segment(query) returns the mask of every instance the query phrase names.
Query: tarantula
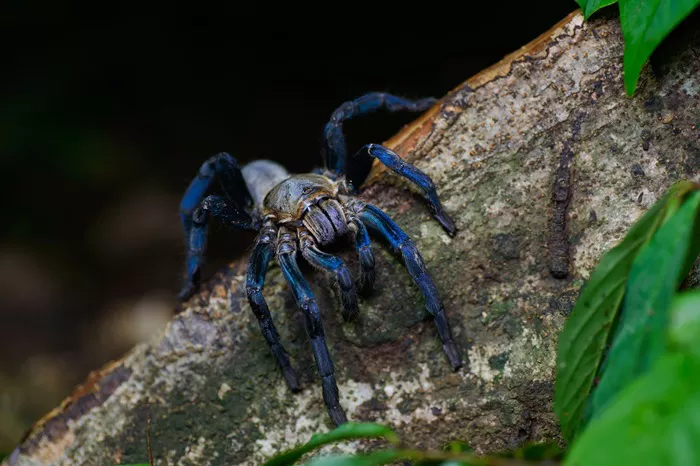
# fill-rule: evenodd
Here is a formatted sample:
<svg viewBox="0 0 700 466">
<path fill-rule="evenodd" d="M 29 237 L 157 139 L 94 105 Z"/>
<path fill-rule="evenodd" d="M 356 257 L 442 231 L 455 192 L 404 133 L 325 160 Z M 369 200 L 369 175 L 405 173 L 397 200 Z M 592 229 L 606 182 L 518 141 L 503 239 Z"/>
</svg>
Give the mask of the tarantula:
<svg viewBox="0 0 700 466">
<path fill-rule="evenodd" d="M 291 391 L 300 391 L 298 379 L 290 364 L 289 357 L 281 342 L 262 292 L 270 259 L 276 258 L 301 310 L 322 384 L 323 397 L 332 421 L 336 426 L 348 420 L 340 404 L 333 363 L 327 347 L 320 313 L 315 298 L 297 263 L 297 252 L 314 267 L 335 275 L 344 317 L 349 318 L 358 312 L 357 293 L 351 274 L 340 257 L 324 252 L 322 248 L 347 235 L 353 235 L 361 269 L 360 280 L 362 286 L 371 286 L 375 276 L 373 255 L 367 229 L 381 236 L 400 254 L 409 273 L 422 292 L 427 310 L 433 318 L 446 355 L 454 371 L 462 366 L 460 354 L 453 340 L 442 302 L 419 253 L 409 238 L 390 217 L 378 208 L 353 197 L 354 190 L 346 180 L 346 149 L 342 126 L 346 120 L 384 108 L 389 111 L 424 111 L 435 103 L 435 99 L 409 100 L 383 93 L 371 93 L 343 104 L 335 110 L 323 133 L 326 169 L 307 174 L 290 174 L 283 166 L 271 161 L 259 160 L 240 167 L 235 158 L 223 152 L 205 161 L 184 195 L 181 204 L 181 216 L 188 247 L 185 283 L 179 297 L 186 300 L 198 288 L 206 244 L 208 223 L 212 216 L 232 227 L 259 231 L 249 262 L 246 285 L 247 297 L 263 334 Z M 434 216 L 451 237 L 457 232 L 453 220 L 443 209 L 431 179 L 388 148 L 370 143 L 361 149 L 396 173 L 416 184 L 422 191 Z M 226 196 L 206 195 L 216 178 L 219 180 Z"/>
</svg>

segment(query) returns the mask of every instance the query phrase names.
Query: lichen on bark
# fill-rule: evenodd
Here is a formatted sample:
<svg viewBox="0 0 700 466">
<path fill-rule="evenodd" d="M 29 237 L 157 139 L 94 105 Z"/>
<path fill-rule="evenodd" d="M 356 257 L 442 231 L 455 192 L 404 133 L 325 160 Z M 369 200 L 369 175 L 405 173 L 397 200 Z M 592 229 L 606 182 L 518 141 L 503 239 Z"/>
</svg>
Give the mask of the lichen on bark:
<svg viewBox="0 0 700 466">
<path fill-rule="evenodd" d="M 323 314 L 343 403 L 351 420 L 381 422 L 394 427 L 409 444 L 436 449 L 449 440 L 462 439 L 480 453 L 509 449 L 531 440 L 560 440 L 552 402 L 556 339 L 580 289 L 604 251 L 616 243 L 628 228 L 672 183 L 682 178 L 696 178 L 700 165 L 700 51 L 700 35 L 686 34 L 659 67 L 645 69 L 635 98 L 626 97 L 622 82 L 622 39 L 617 19 L 604 17 L 585 23 L 577 12 L 527 46 L 463 84 L 387 144 L 430 175 L 460 231 L 451 239 L 436 224 L 419 196 L 404 183 L 377 166 L 361 196 L 389 212 L 417 244 L 438 287 L 467 365 L 457 373 L 451 372 L 418 293 L 397 258 L 377 245 L 377 290 L 362 302 L 359 319 L 344 324 L 327 278 L 309 271 Z M 244 258 L 216 276 L 199 295 L 190 300 L 162 333 L 96 374 L 70 398 L 33 428 L 8 462 L 19 465 L 50 464 L 110 464 L 142 462 L 147 458 L 145 428 L 149 418 L 156 464 L 255 464 L 330 427 L 299 312 L 278 268 L 271 269 L 265 293 L 283 339 L 303 380 L 302 394 L 289 393 L 251 314 L 244 294 Z M 352 253 L 343 256 L 356 268 Z M 352 443 L 345 449 L 364 448 Z"/>
</svg>

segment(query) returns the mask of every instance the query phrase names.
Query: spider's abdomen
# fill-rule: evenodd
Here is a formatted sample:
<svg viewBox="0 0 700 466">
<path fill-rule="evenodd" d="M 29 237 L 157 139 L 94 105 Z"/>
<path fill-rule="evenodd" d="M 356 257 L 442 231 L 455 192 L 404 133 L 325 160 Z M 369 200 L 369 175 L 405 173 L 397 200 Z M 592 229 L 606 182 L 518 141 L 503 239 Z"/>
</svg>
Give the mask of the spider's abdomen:
<svg viewBox="0 0 700 466">
<path fill-rule="evenodd" d="M 313 174 L 294 175 L 275 186 L 266 196 L 264 202 L 265 213 L 274 215 L 280 223 L 294 222 L 299 221 L 309 230 L 320 245 L 332 243 L 338 236 L 346 235 L 348 231 L 347 221 L 341 205 L 337 200 L 338 188 L 334 182 L 325 176 Z"/>
</svg>

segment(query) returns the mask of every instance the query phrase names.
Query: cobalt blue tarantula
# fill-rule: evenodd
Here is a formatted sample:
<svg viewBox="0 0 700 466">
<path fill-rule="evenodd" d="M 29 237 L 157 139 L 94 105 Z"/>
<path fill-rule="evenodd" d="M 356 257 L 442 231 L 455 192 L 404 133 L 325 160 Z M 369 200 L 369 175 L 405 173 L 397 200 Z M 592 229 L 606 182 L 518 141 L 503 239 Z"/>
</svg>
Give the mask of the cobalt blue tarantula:
<svg viewBox="0 0 700 466">
<path fill-rule="evenodd" d="M 409 238 L 390 217 L 381 210 L 353 196 L 354 191 L 346 180 L 346 149 L 342 126 L 346 120 L 384 108 L 389 111 L 424 111 L 435 103 L 435 99 L 409 100 L 382 93 L 373 93 L 345 103 L 335 110 L 323 133 L 326 169 L 307 174 L 290 174 L 280 164 L 262 159 L 241 167 L 231 155 L 222 153 L 207 159 L 188 188 L 181 202 L 181 215 L 188 246 L 186 278 L 180 298 L 186 299 L 197 289 L 206 246 L 208 222 L 212 216 L 232 227 L 259 231 L 250 259 L 246 284 L 247 296 L 262 332 L 291 390 L 300 391 L 298 379 L 290 364 L 289 357 L 281 342 L 262 292 L 270 259 L 276 258 L 301 310 L 322 384 L 323 397 L 331 419 L 336 426 L 347 421 L 345 413 L 340 405 L 333 364 L 327 347 L 320 313 L 315 299 L 297 264 L 298 253 L 314 267 L 335 274 L 344 317 L 349 318 L 358 312 L 357 293 L 351 274 L 340 257 L 324 252 L 322 248 L 347 235 L 353 235 L 361 270 L 360 282 L 370 287 L 374 278 L 374 259 L 367 229 L 383 238 L 400 254 L 409 273 L 423 294 L 426 308 L 433 318 L 446 355 L 454 371 L 461 367 L 461 357 L 453 340 L 442 302 L 419 253 Z M 456 233 L 454 222 L 444 210 L 430 178 L 389 149 L 377 144 L 368 144 L 361 151 L 378 160 L 397 174 L 416 184 L 422 191 L 435 217 L 450 236 Z M 216 178 L 220 180 L 225 196 L 206 195 Z"/>
</svg>

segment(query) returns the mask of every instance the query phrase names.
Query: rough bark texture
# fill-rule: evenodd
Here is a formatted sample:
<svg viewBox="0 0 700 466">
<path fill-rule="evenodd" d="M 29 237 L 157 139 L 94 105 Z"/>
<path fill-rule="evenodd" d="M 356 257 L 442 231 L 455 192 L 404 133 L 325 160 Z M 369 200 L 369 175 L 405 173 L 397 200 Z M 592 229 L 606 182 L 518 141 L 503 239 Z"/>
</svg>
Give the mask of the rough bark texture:
<svg viewBox="0 0 700 466">
<path fill-rule="evenodd" d="M 377 244 L 377 291 L 362 303 L 360 319 L 344 324 L 327 278 L 312 274 L 336 367 L 343 403 L 351 420 L 389 423 L 412 445 L 435 448 L 452 439 L 463 439 L 481 453 L 514 447 L 528 440 L 559 440 L 558 427 L 552 408 L 556 337 L 581 287 L 603 252 L 617 242 L 628 228 L 676 179 L 696 178 L 700 165 L 700 75 L 698 34 L 690 33 L 659 67 L 645 69 L 636 97 L 627 98 L 622 85 L 622 40 L 617 18 L 600 18 L 585 24 L 577 12 L 532 43 L 463 84 L 427 114 L 390 141 L 390 145 L 434 178 L 447 210 L 454 215 L 460 232 L 451 240 L 432 218 L 422 200 L 403 183 L 376 167 L 363 197 L 387 210 L 416 241 L 437 284 L 468 366 L 455 374 L 450 370 L 416 288 L 395 257 Z M 191 300 L 160 335 L 94 375 L 59 407 L 34 427 L 8 463 L 12 464 L 109 464 L 147 461 L 145 426 L 150 417 L 156 464 L 255 464 L 330 427 L 300 315 L 277 267 L 271 270 L 265 292 L 279 329 L 305 386 L 302 394 L 289 393 L 249 310 L 243 287 L 244 260 L 218 275 L 203 292 Z M 352 253 L 344 257 L 355 265 Z"/>
</svg>

